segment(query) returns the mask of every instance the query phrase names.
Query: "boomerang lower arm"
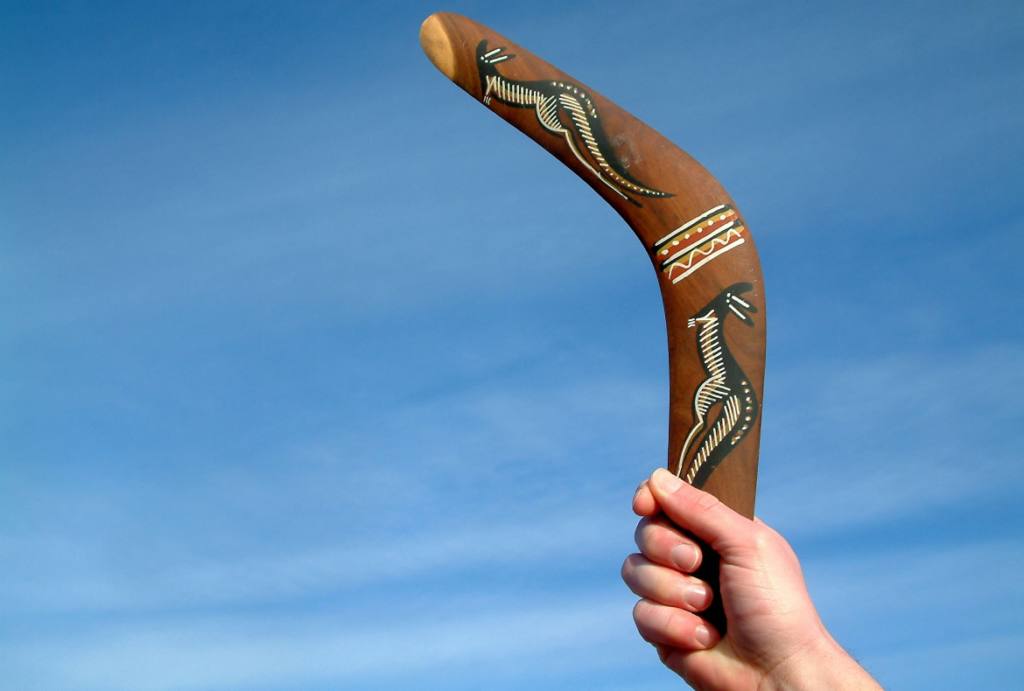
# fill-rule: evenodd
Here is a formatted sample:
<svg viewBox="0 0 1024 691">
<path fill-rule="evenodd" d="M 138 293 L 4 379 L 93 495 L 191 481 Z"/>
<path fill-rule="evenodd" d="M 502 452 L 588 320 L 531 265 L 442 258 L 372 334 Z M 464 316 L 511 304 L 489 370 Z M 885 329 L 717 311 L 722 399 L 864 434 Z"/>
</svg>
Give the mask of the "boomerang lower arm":
<svg viewBox="0 0 1024 691">
<path fill-rule="evenodd" d="M 658 276 L 665 311 L 669 350 L 670 400 L 668 468 L 686 481 L 714 495 L 741 514 L 753 518 L 757 471 L 765 345 L 765 305 L 760 264 L 750 231 L 731 198 L 713 176 L 684 151 L 604 97 L 482 25 L 455 14 L 437 13 L 425 20 L 420 33 L 422 46 L 434 65 L 461 88 L 539 144 L 576 173 L 621 215 L 643 244 Z M 717 580 L 717 565 L 708 560 L 705 580 Z M 724 619 L 716 625 L 724 634 Z"/>
</svg>

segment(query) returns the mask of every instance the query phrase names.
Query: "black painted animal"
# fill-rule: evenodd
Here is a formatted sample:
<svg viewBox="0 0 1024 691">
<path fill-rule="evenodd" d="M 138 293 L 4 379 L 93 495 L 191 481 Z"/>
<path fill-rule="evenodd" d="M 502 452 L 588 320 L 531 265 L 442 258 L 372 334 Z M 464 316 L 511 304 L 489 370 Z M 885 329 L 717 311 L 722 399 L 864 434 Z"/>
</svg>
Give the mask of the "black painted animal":
<svg viewBox="0 0 1024 691">
<path fill-rule="evenodd" d="M 675 195 L 654 189 L 632 176 L 616 155 L 603 127 L 595 105 L 585 91 L 571 82 L 559 81 L 523 81 L 508 79 L 499 73 L 496 65 L 516 57 L 506 52 L 504 47 L 488 49 L 488 40 L 482 40 L 477 47 L 476 54 L 484 105 L 490 105 L 492 99 L 506 105 L 519 108 L 533 108 L 542 126 L 554 135 L 563 137 L 576 158 L 602 182 L 623 198 L 638 206 L 642 205 L 629 195 L 659 198 L 671 197 Z"/>
<path fill-rule="evenodd" d="M 685 480 L 696 487 L 702 487 L 718 465 L 749 432 L 758 414 L 759 406 L 756 395 L 745 374 L 728 348 L 723 332 L 723 325 L 731 313 L 748 326 L 753 326 L 754 322 L 749 315 L 758 313 L 756 307 L 740 296 L 752 290 L 751 283 L 737 283 L 724 290 L 688 322 L 689 327 L 698 327 L 697 340 L 701 362 L 708 377 L 696 389 L 693 404 L 694 424 L 681 449 L 678 473 L 686 469 Z M 706 423 L 708 415 L 712 408 L 720 405 L 717 416 L 709 428 Z M 687 463 L 692 448 L 696 449 Z M 695 442 L 703 430 L 703 436 Z"/>
</svg>

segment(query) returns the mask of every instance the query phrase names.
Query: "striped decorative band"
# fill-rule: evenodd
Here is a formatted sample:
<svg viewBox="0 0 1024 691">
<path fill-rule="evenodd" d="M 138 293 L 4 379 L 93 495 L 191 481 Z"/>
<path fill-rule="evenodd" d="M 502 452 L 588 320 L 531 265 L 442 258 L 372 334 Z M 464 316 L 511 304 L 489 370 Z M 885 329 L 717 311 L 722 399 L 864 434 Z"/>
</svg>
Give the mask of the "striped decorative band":
<svg viewBox="0 0 1024 691">
<path fill-rule="evenodd" d="M 734 208 L 728 204 L 717 206 L 686 223 L 659 240 L 653 246 L 652 251 L 659 262 L 660 269 L 673 283 L 677 283 L 720 255 L 744 243 L 743 235 L 746 229 Z"/>
</svg>

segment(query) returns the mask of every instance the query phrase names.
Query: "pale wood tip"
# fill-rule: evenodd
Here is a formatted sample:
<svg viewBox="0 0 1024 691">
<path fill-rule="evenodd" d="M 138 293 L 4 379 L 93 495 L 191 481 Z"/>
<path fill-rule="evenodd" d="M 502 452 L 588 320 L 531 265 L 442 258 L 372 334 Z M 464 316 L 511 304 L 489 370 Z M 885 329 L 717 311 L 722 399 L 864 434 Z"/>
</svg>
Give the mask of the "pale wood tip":
<svg viewBox="0 0 1024 691">
<path fill-rule="evenodd" d="M 435 13 L 427 18 L 423 23 L 420 32 L 420 39 L 423 50 L 437 69 L 454 82 L 455 76 L 455 51 L 444 25 L 442 18 L 443 13 Z"/>
</svg>

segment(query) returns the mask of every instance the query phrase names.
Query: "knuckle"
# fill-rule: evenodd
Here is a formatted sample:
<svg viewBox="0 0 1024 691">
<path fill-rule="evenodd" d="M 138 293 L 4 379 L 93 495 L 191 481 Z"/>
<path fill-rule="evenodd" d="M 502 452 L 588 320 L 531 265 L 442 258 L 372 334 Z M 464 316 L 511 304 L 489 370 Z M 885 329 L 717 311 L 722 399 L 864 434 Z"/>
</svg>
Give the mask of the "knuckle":
<svg viewBox="0 0 1024 691">
<path fill-rule="evenodd" d="M 674 533 L 678 533 L 678 529 L 676 526 L 663 516 L 659 516 L 651 519 L 649 524 L 651 529 L 666 531 Z"/>
<path fill-rule="evenodd" d="M 694 501 L 693 507 L 694 511 L 704 514 L 708 514 L 718 510 L 722 503 L 715 497 L 709 493 L 703 491 Z"/>
<path fill-rule="evenodd" d="M 635 623 L 640 627 L 642 627 L 641 632 L 642 634 L 644 629 L 649 628 L 649 625 L 651 617 L 651 604 L 645 599 L 641 599 L 634 605 L 633 612 L 633 618 Z"/>
<path fill-rule="evenodd" d="M 651 556 L 664 550 L 667 545 L 674 544 L 678 540 L 678 535 L 664 524 L 657 522 L 651 522 L 638 529 L 636 537 L 637 545 L 645 555 Z"/>
<path fill-rule="evenodd" d="M 641 596 L 646 594 L 645 580 L 648 575 L 646 567 L 649 563 L 642 555 L 634 554 L 626 559 L 620 571 L 622 579 L 630 590 Z"/>
<path fill-rule="evenodd" d="M 751 545 L 757 552 L 762 553 L 773 551 L 777 549 L 782 539 L 780 535 L 766 526 L 758 525 L 751 535 Z"/>
<path fill-rule="evenodd" d="M 643 518 L 638 524 L 634 533 L 634 541 L 642 550 L 643 543 L 646 542 L 647 535 L 653 522 L 651 518 Z"/>
</svg>

